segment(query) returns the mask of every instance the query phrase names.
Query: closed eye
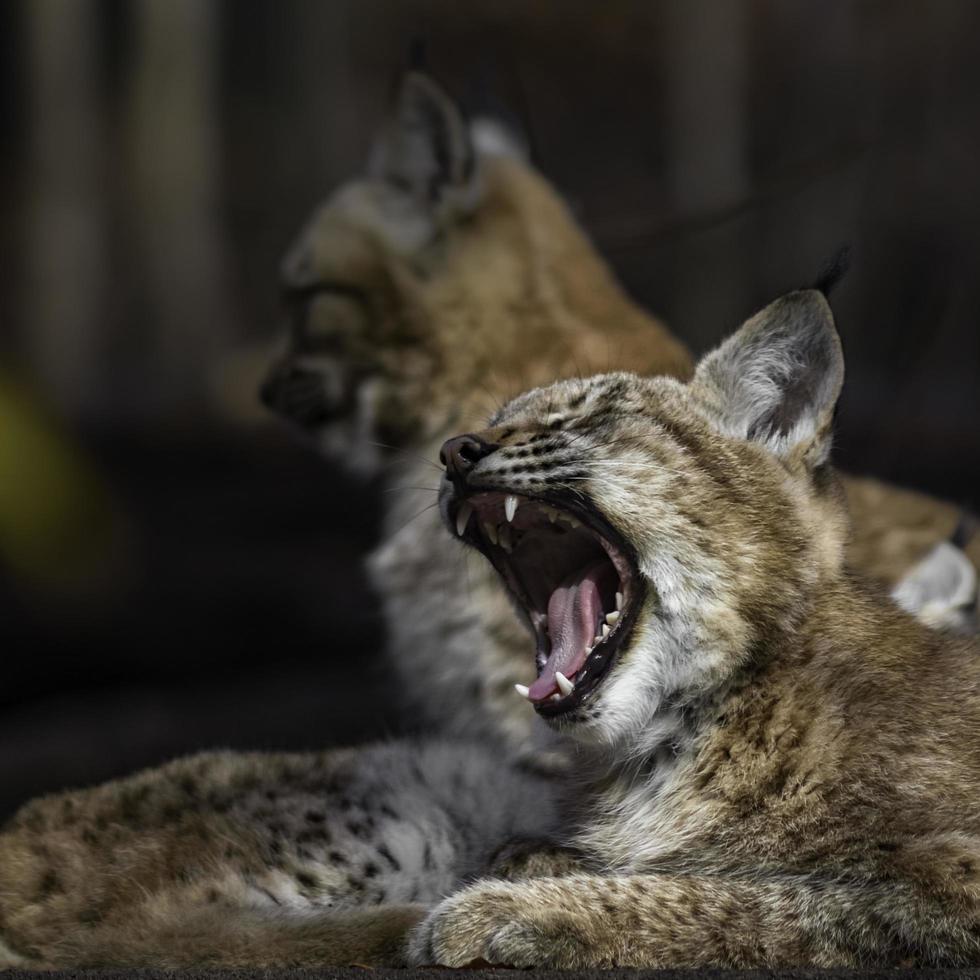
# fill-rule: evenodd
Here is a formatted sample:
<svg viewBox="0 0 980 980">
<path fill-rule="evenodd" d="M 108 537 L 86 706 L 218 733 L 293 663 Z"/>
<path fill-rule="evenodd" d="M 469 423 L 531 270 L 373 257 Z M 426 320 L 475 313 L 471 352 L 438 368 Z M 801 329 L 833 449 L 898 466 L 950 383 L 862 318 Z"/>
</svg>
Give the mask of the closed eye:
<svg viewBox="0 0 980 980">
<path fill-rule="evenodd" d="M 322 281 L 305 287 L 288 287 L 283 290 L 283 298 L 291 324 L 293 354 L 343 356 L 351 340 L 363 332 L 369 320 L 370 310 L 367 292 L 350 284 L 331 281 Z"/>
</svg>

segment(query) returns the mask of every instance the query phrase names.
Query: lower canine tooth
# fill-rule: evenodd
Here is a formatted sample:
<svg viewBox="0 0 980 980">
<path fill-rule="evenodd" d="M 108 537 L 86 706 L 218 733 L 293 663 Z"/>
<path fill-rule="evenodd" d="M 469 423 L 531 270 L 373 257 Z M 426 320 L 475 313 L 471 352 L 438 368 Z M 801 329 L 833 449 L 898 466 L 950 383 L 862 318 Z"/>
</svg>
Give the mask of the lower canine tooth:
<svg viewBox="0 0 980 980">
<path fill-rule="evenodd" d="M 504 507 L 506 519 L 508 523 L 512 522 L 516 513 L 518 506 L 518 498 L 513 495 L 507 495 L 505 498 Z"/>
<path fill-rule="evenodd" d="M 458 536 L 463 536 L 474 508 L 469 503 L 463 502 L 460 506 L 457 512 L 456 521 L 456 528 Z"/>
<path fill-rule="evenodd" d="M 498 538 L 496 526 L 486 522 L 482 524 L 486 537 L 496 546 L 498 543 Z"/>
<path fill-rule="evenodd" d="M 513 549 L 513 542 L 510 525 L 501 525 L 498 529 L 499 544 L 507 553 L 511 553 Z"/>
<path fill-rule="evenodd" d="M 574 684 L 560 672 L 556 672 L 555 679 L 562 694 L 564 696 L 571 694 L 574 689 Z"/>
<path fill-rule="evenodd" d="M 519 683 L 514 685 L 516 691 L 522 698 L 529 699 L 529 688 Z"/>
</svg>

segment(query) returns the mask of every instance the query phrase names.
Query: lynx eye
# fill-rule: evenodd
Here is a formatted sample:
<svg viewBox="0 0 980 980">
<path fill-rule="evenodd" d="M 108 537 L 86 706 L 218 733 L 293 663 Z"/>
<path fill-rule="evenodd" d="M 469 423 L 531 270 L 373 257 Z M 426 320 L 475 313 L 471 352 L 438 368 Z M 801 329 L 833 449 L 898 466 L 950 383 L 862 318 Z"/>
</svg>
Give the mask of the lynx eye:
<svg viewBox="0 0 980 980">
<path fill-rule="evenodd" d="M 361 335 L 367 328 L 369 321 L 369 308 L 366 293 L 358 287 L 336 282 L 322 282 L 309 287 L 285 290 L 284 301 L 290 313 L 292 334 L 293 352 L 297 354 L 343 354 L 352 339 Z"/>
</svg>

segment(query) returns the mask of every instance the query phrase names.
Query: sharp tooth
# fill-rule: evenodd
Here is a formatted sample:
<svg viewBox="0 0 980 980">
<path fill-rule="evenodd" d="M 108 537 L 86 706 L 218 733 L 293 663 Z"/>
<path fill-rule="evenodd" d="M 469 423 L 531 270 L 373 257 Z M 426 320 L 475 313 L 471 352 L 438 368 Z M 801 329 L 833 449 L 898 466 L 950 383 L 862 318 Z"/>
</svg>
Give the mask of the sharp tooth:
<svg viewBox="0 0 980 980">
<path fill-rule="evenodd" d="M 515 690 L 521 697 L 525 699 L 529 699 L 529 688 L 519 683 L 514 685 Z"/>
<path fill-rule="evenodd" d="M 558 694 L 554 694 L 548 699 L 552 702 L 556 702 L 561 700 L 561 696 Z"/>
<path fill-rule="evenodd" d="M 474 508 L 467 502 L 463 502 L 458 509 L 456 519 L 456 528 L 458 536 L 463 536 Z"/>
<path fill-rule="evenodd" d="M 620 617 L 620 613 L 618 609 L 614 612 L 608 613 L 605 617 L 605 621 L 610 627 L 615 626 L 618 621 Z"/>
<path fill-rule="evenodd" d="M 513 548 L 513 540 L 510 526 L 505 524 L 501 524 L 498 529 L 499 544 L 508 554 L 512 552 Z"/>
<path fill-rule="evenodd" d="M 498 545 L 498 540 L 497 529 L 495 525 L 483 521 L 482 526 L 486 536 L 494 545 Z"/>
<path fill-rule="evenodd" d="M 574 689 L 574 684 L 560 672 L 556 672 L 555 677 L 557 683 L 560 691 L 563 696 L 568 696 Z"/>
<path fill-rule="evenodd" d="M 617 592 L 615 598 L 616 611 L 620 611 L 622 609 L 623 601 L 623 595 L 621 592 Z"/>
<path fill-rule="evenodd" d="M 604 640 L 611 632 L 609 625 L 603 623 L 601 630 L 601 635 Z"/>
<path fill-rule="evenodd" d="M 518 498 L 513 495 L 506 495 L 505 500 L 504 507 L 506 519 L 508 523 L 512 522 L 516 513 L 518 506 Z"/>
<path fill-rule="evenodd" d="M 558 517 L 557 512 L 552 508 L 543 506 L 542 509 L 551 523 L 555 523 Z"/>
</svg>

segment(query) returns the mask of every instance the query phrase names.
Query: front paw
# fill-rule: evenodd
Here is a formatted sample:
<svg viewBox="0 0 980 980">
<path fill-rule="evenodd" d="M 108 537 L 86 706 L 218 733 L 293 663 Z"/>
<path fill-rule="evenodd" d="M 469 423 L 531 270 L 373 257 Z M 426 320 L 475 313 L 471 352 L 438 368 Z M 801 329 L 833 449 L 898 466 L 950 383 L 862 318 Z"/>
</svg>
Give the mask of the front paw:
<svg viewBox="0 0 980 980">
<path fill-rule="evenodd" d="M 410 938 L 409 961 L 413 966 L 434 965 L 461 967 L 476 961 L 521 968 L 536 967 L 573 968 L 587 964 L 588 956 L 578 938 L 574 923 L 561 910 L 534 908 L 534 895 L 519 886 L 503 882 L 485 882 L 466 888 L 440 903 L 420 925 Z"/>
</svg>

